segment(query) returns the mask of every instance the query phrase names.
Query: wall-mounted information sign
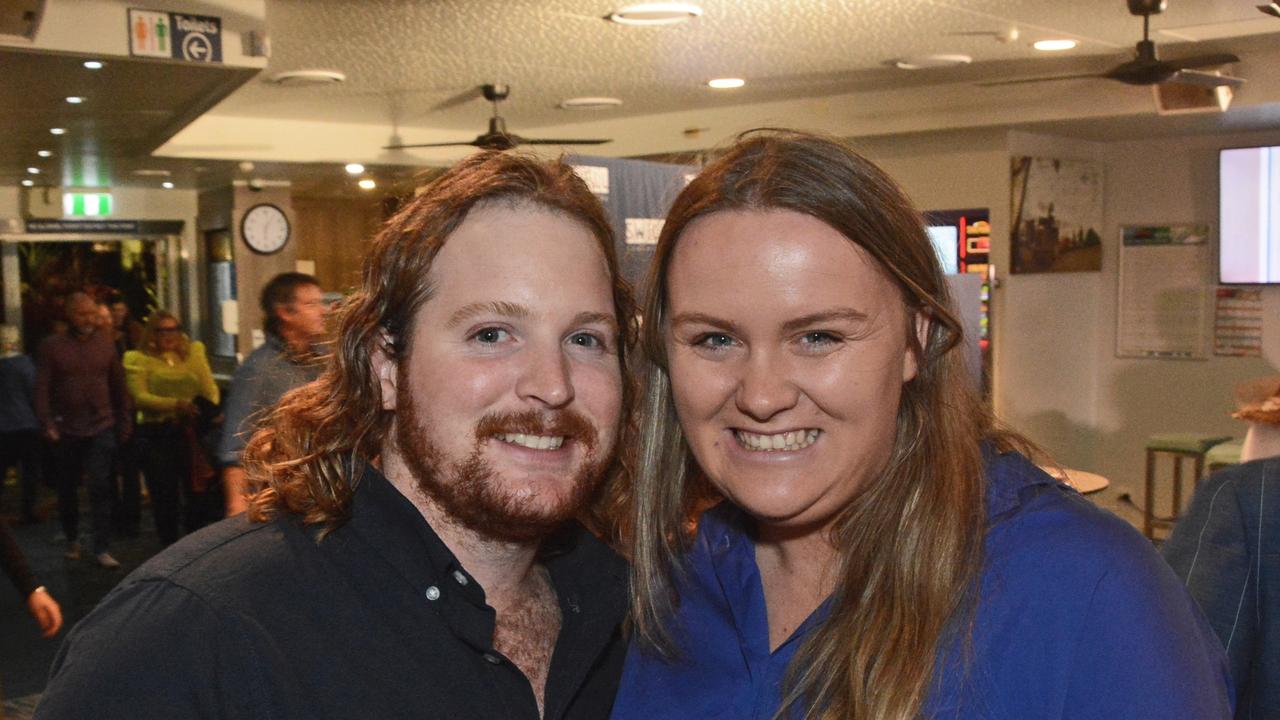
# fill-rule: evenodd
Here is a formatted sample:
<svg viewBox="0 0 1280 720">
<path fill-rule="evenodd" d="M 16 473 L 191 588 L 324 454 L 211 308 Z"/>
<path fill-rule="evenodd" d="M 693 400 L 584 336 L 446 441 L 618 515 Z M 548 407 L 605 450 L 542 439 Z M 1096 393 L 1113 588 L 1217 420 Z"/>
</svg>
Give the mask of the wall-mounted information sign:
<svg viewBox="0 0 1280 720">
<path fill-rule="evenodd" d="M 130 8 L 128 12 L 128 26 L 130 54 L 134 56 L 167 58 L 193 62 L 222 62 L 222 45 L 221 20 L 217 17 L 136 9 Z"/>
</svg>

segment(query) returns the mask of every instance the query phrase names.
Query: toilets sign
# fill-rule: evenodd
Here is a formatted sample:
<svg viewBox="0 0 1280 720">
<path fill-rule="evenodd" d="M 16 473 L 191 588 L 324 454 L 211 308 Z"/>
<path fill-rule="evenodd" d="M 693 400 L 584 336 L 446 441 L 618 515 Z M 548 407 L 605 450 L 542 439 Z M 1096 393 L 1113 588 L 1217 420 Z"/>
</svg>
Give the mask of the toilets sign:
<svg viewBox="0 0 1280 720">
<path fill-rule="evenodd" d="M 167 58 L 193 62 L 222 62 L 222 39 L 220 18 L 216 17 L 135 9 L 128 9 L 130 55 L 134 56 Z"/>
</svg>

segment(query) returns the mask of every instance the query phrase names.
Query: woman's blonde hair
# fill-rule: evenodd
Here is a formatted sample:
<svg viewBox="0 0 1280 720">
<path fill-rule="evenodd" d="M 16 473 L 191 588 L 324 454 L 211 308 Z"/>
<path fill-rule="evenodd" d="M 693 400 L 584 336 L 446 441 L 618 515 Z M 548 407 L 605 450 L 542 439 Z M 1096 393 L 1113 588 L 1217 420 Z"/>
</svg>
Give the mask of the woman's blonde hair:
<svg viewBox="0 0 1280 720">
<path fill-rule="evenodd" d="M 911 317 L 921 314 L 930 321 L 923 347 L 911 327 L 904 329 L 920 366 L 916 377 L 903 386 L 894 448 L 888 466 L 838 516 L 829 538 L 837 551 L 836 584 L 828 616 L 805 640 L 788 669 L 778 717 L 835 718 L 911 718 L 919 714 L 932 678 L 936 653 L 953 631 L 967 639 L 968 600 L 976 589 L 985 526 L 983 440 L 1004 440 L 974 388 L 959 350 L 962 328 L 952 312 L 947 286 L 920 217 L 900 188 L 880 169 L 837 140 L 799 132 L 770 130 L 748 132 L 697 176 L 676 199 L 663 227 L 647 283 L 642 342 L 650 361 L 641 401 L 640 442 L 631 520 L 633 623 L 639 640 L 669 657 L 680 653 L 667 628 L 678 602 L 674 582 L 689 547 L 691 520 L 717 498 L 686 445 L 675 413 L 665 354 L 667 276 L 680 234 L 697 218 L 725 210 L 789 210 L 818 218 L 867 252 L 898 289 Z"/>
<path fill-rule="evenodd" d="M 178 324 L 180 339 L 180 343 L 175 351 L 183 360 L 187 357 L 190 346 L 190 340 L 188 336 L 182 329 L 181 321 L 172 312 L 162 309 L 156 309 L 150 314 L 145 323 L 139 341 L 139 348 L 145 353 L 152 356 L 159 356 L 161 352 L 158 342 L 158 329 L 159 323 L 165 320 L 171 320 Z"/>
</svg>

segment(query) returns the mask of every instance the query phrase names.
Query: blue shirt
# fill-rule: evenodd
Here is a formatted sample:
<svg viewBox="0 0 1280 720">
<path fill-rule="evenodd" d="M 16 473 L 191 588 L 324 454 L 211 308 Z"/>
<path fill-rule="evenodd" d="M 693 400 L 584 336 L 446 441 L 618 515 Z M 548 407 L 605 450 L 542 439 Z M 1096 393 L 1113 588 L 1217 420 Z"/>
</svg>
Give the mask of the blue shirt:
<svg viewBox="0 0 1280 720">
<path fill-rule="evenodd" d="M 288 391 L 312 381 L 318 377 L 322 366 L 314 357 L 298 360 L 290 357 L 284 341 L 274 333 L 266 333 L 266 341 L 249 355 L 234 373 L 224 413 L 224 423 L 216 457 L 224 465 L 239 465 L 243 451 L 265 413 L 270 411 Z"/>
<path fill-rule="evenodd" d="M 988 457 L 987 511 L 989 524 L 967 668 L 958 642 L 943 646 L 936 661 L 933 685 L 924 704 L 924 717 L 1033 719 L 1038 718 L 1231 718 L 1231 694 L 1223 648 L 1169 567 L 1133 527 L 1098 508 L 1015 453 Z M 763 588 L 742 513 L 725 503 L 704 515 L 688 559 L 688 574 L 676 584 L 680 602 L 672 629 L 683 659 L 668 661 L 632 643 L 612 717 L 618 720 L 672 718 L 770 718 L 780 705 L 780 688 L 787 666 L 804 636 L 821 622 L 826 607 L 821 607 L 778 649 L 770 654 Z"/>
</svg>

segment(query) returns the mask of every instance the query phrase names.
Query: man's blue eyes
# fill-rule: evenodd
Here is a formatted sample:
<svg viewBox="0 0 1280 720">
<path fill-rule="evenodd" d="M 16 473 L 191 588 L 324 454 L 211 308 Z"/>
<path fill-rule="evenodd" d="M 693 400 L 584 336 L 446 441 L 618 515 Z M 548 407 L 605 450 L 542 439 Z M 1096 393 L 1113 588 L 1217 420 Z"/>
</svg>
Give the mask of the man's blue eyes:
<svg viewBox="0 0 1280 720">
<path fill-rule="evenodd" d="M 505 339 L 508 335 L 507 331 L 499 328 L 488 328 L 478 331 L 473 338 L 482 343 L 498 343 Z"/>
<path fill-rule="evenodd" d="M 510 339 L 510 334 L 507 330 L 500 328 L 484 328 L 473 334 L 472 338 L 476 341 L 483 344 L 495 344 L 504 342 Z M 592 333 L 576 333 L 570 337 L 569 343 L 586 348 L 600 348 L 606 345 L 606 341 Z"/>
</svg>

